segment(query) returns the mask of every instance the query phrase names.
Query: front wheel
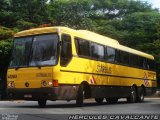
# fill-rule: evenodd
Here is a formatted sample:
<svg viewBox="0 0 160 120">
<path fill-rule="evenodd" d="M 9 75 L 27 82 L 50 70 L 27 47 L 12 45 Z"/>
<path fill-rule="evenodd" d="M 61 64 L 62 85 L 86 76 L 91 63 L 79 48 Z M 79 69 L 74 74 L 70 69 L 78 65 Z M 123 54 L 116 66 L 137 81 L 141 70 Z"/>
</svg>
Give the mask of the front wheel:
<svg viewBox="0 0 160 120">
<path fill-rule="evenodd" d="M 76 100 L 76 104 L 78 107 L 82 107 L 83 105 L 84 100 L 85 96 L 85 93 L 83 85 L 80 85 L 78 90 Z"/>
<path fill-rule="evenodd" d="M 40 108 L 44 108 L 46 105 L 47 100 L 41 99 L 42 100 L 38 100 L 38 104 Z"/>
<path fill-rule="evenodd" d="M 127 102 L 131 103 L 135 103 L 137 101 L 137 97 L 136 88 L 135 87 L 131 87 L 130 94 L 131 95 L 127 98 Z"/>
</svg>

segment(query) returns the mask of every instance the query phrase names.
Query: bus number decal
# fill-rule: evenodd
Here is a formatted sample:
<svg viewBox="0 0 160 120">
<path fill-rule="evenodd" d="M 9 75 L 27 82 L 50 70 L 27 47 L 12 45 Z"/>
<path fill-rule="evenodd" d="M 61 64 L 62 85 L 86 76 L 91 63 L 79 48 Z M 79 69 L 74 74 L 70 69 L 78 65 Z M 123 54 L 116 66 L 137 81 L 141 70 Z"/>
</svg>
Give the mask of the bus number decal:
<svg viewBox="0 0 160 120">
<path fill-rule="evenodd" d="M 110 67 L 105 66 L 101 64 L 102 65 L 97 65 L 97 72 L 102 73 L 106 73 L 111 74 L 112 72 L 112 68 Z"/>
<path fill-rule="evenodd" d="M 36 77 L 51 77 L 51 73 L 38 73 L 37 72 Z"/>
<path fill-rule="evenodd" d="M 17 75 L 8 75 L 8 78 L 17 78 Z"/>
</svg>

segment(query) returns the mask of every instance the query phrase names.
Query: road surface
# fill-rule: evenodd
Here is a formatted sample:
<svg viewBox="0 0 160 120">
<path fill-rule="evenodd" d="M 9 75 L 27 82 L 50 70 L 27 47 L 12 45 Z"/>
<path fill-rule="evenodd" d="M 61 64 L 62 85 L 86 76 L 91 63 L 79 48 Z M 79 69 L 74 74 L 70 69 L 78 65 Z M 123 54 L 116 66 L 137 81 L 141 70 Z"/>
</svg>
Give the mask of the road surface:
<svg viewBox="0 0 160 120">
<path fill-rule="evenodd" d="M 39 108 L 37 102 L 35 101 L 0 101 L 0 111 L 1 117 L 0 117 L 2 120 L 2 116 L 5 117 L 7 116 L 5 115 L 18 115 L 18 120 L 25 119 L 33 120 L 37 119 L 38 120 L 49 120 L 53 119 L 56 120 L 61 117 L 63 116 L 63 114 L 71 115 L 76 114 L 160 114 L 160 98 L 145 98 L 145 101 L 142 103 L 127 103 L 125 99 L 120 99 L 118 103 L 114 104 L 109 104 L 104 101 L 104 103 L 100 105 L 96 103 L 93 99 L 89 100 L 86 100 L 83 107 L 76 107 L 75 102 L 76 101 L 65 102 L 67 101 L 47 101 L 47 106 L 44 108 Z M 15 116 L 8 116 L 11 117 L 17 117 Z"/>
</svg>

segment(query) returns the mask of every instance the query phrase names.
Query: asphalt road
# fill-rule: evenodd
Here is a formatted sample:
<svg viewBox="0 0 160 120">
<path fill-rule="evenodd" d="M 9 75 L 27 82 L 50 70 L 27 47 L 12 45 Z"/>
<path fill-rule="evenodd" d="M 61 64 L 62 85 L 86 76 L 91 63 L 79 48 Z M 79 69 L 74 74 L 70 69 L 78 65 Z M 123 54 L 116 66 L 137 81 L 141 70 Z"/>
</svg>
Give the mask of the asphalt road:
<svg viewBox="0 0 160 120">
<path fill-rule="evenodd" d="M 18 115 L 18 120 L 22 120 L 20 119 L 27 120 L 35 120 L 35 119 L 39 120 L 45 119 L 43 120 L 48 120 L 52 119 L 56 120 L 59 118 L 63 117 L 63 114 L 71 115 L 76 114 L 160 114 L 160 98 L 145 98 L 145 101 L 142 103 L 137 103 L 131 104 L 133 103 L 127 103 L 125 99 L 120 99 L 118 103 L 114 104 L 109 104 L 104 101 L 104 103 L 100 105 L 95 102 L 94 100 L 86 100 L 83 107 L 76 107 L 75 102 L 76 101 L 65 102 L 67 101 L 47 101 L 47 105 L 46 108 L 39 108 L 37 102 L 33 101 L 0 101 L 0 114 L 2 115 L 0 118 L 1 119 L 7 115 Z M 11 117 L 17 117 L 15 116 L 8 116 Z"/>
</svg>

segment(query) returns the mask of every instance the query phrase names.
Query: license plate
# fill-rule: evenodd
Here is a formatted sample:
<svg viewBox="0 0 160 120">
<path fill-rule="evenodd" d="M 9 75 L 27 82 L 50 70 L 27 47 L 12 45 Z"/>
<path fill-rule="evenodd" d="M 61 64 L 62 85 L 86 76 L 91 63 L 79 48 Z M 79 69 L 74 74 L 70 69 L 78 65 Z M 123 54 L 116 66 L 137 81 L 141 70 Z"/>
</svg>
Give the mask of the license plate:
<svg viewBox="0 0 160 120">
<path fill-rule="evenodd" d="M 23 96 L 26 98 L 32 98 L 32 95 L 31 94 L 27 94 Z"/>
</svg>

